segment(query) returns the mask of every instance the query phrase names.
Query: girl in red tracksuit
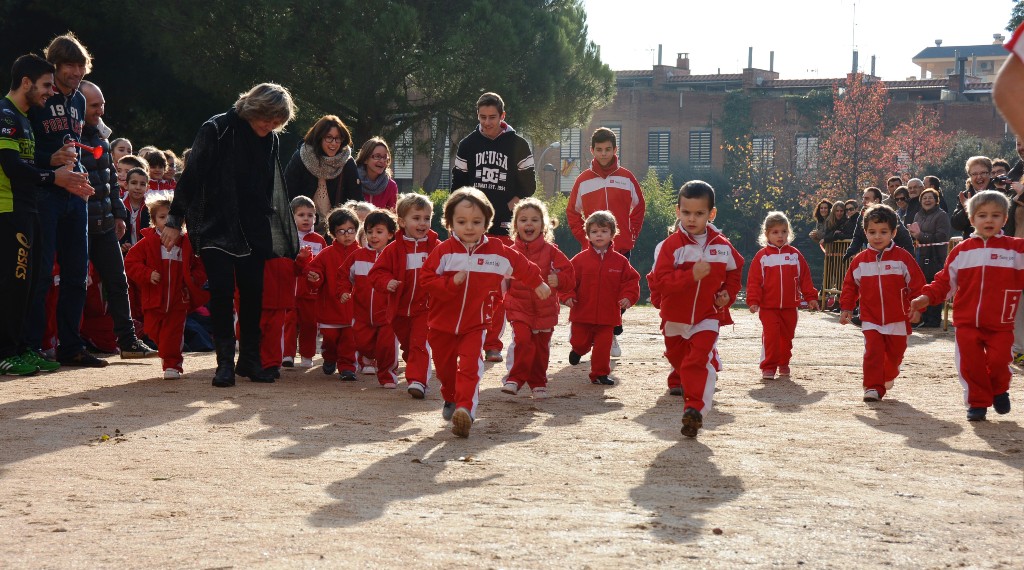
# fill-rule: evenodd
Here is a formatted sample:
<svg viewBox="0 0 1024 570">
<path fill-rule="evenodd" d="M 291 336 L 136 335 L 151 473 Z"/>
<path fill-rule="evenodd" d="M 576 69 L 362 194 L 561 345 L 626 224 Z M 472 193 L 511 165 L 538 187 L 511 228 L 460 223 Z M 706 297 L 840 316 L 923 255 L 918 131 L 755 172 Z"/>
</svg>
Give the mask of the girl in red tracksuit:
<svg viewBox="0 0 1024 570">
<path fill-rule="evenodd" d="M 571 324 L 570 342 L 572 349 L 569 356 L 570 364 L 577 365 L 581 357 L 594 348 L 591 363 L 590 380 L 592 384 L 614 385 L 614 380 L 610 378 L 610 353 L 615 327 L 621 325 L 621 311 L 635 304 L 639 298 L 639 273 L 629 264 L 628 259 L 614 250 L 612 241 L 617 233 L 616 219 L 609 211 L 597 211 L 588 216 L 584 226 L 590 245 L 571 259 L 575 280 L 573 293 L 565 300 L 570 309 L 569 320 Z"/>
<path fill-rule="evenodd" d="M 865 350 L 863 359 L 864 402 L 875 402 L 882 399 L 897 377 L 911 331 L 910 318 L 910 300 L 920 292 L 925 283 L 924 276 L 912 254 L 895 244 L 892 240 L 899 222 L 897 214 L 889 206 L 878 204 L 868 208 L 862 216 L 868 247 L 853 258 L 845 277 L 840 300 L 842 310 L 840 324 L 848 324 L 859 298 L 862 328 L 865 339 Z"/>
<path fill-rule="evenodd" d="M 430 353 L 427 341 L 427 293 L 420 283 L 421 268 L 427 256 L 438 244 L 437 234 L 430 227 L 433 206 L 428 197 L 422 194 L 408 193 L 401 195 L 396 205 L 400 228 L 393 242 L 386 247 L 369 273 L 369 280 L 377 292 L 388 295 L 388 319 L 401 347 L 408 393 L 415 399 L 424 399 L 430 374 Z"/>
<path fill-rule="evenodd" d="M 797 309 L 802 301 L 806 301 L 812 310 L 817 310 L 818 292 L 813 286 L 808 265 L 801 253 L 790 244 L 794 237 L 789 220 L 784 213 L 775 211 L 768 214 L 763 223 L 759 242 L 763 247 L 753 258 L 748 274 L 746 302 L 751 313 L 758 313 L 762 324 L 762 352 L 760 366 L 763 379 L 774 379 L 777 370 L 780 379 L 789 379 L 791 371 L 789 366 L 797 320 Z"/>
<path fill-rule="evenodd" d="M 451 235 L 428 255 L 420 276 L 422 285 L 430 296 L 428 341 L 433 350 L 433 359 L 445 403 L 442 412 L 444 419 L 451 419 L 453 433 L 459 437 L 467 437 L 475 417 L 483 365 L 481 353 L 492 308 L 488 303 L 501 288 L 503 281 L 509 277 L 521 280 L 542 300 L 550 296 L 550 288 L 542 281 L 538 268 L 517 251 L 486 235 L 494 216 L 494 209 L 482 191 L 466 187 L 453 192 L 445 203 L 444 210 L 445 223 Z"/>
<path fill-rule="evenodd" d="M 1024 239 L 1005 236 L 999 232 L 1006 220 L 1009 205 L 1005 196 L 998 192 L 984 190 L 972 197 L 966 206 L 975 233 L 954 248 L 947 259 L 944 268 L 911 304 L 917 312 L 928 306 L 942 303 L 955 287 L 953 323 L 956 329 L 956 364 L 963 391 L 969 421 L 985 421 L 989 405 L 998 413 L 1007 414 L 1011 408 L 1009 395 L 1011 348 L 1014 338 L 1014 322 L 1024 284 Z"/>
<path fill-rule="evenodd" d="M 208 302 L 210 295 L 201 288 L 206 281 L 204 268 L 198 256 L 193 252 L 188 236 L 183 234 L 179 244 L 168 250 L 161 244 L 161 232 L 165 224 L 170 207 L 170 200 L 156 200 L 149 203 L 150 218 L 154 227 L 141 230 L 143 237 L 129 251 L 125 259 L 126 274 L 140 289 L 146 335 L 157 343 L 165 378 L 176 379 L 183 373 L 182 343 L 186 317 L 191 310 Z"/>
<path fill-rule="evenodd" d="M 337 290 L 338 269 L 359 247 L 355 240 L 359 224 L 356 214 L 343 206 L 331 211 L 328 217 L 328 228 L 335 241 L 311 260 L 307 268 L 307 280 L 316 286 L 318 296 L 316 312 L 323 340 L 322 351 L 324 374 L 331 375 L 338 369 L 342 381 L 356 381 L 355 364 L 355 348 L 352 328 L 353 322 L 352 303 L 341 303 Z"/>
<path fill-rule="evenodd" d="M 289 311 L 286 317 L 284 336 L 285 341 L 282 365 L 286 367 L 295 366 L 296 343 L 298 345 L 298 353 L 301 359 L 297 366 L 304 368 L 310 368 L 316 352 L 317 320 L 316 310 L 318 293 L 318 287 L 312 286 L 303 275 L 293 281 L 294 310 Z M 298 232 L 301 248 L 308 248 L 314 258 L 327 246 L 325 239 L 315 231 L 316 209 L 312 199 L 305 196 L 297 196 L 290 203 Z"/>
<path fill-rule="evenodd" d="M 295 312 L 295 287 L 296 279 L 305 273 L 305 268 L 312 256 L 311 248 L 303 245 L 296 259 L 281 257 L 266 260 L 264 265 L 263 294 L 260 323 L 261 333 L 261 366 L 265 369 L 272 371 L 276 379 L 280 377 L 279 369 L 283 362 L 286 338 L 285 332 L 288 315 Z"/>
<path fill-rule="evenodd" d="M 376 363 L 376 373 L 380 386 L 394 390 L 397 380 L 397 342 L 388 318 L 388 295 L 375 290 L 369 282 L 368 275 L 372 267 L 393 237 L 397 229 L 396 221 L 391 211 L 379 209 L 368 214 L 362 223 L 362 232 L 368 243 L 347 258 L 338 270 L 337 283 L 337 294 L 341 302 L 353 304 L 354 318 L 353 330 L 356 349 L 361 357 L 372 357 Z"/>
<path fill-rule="evenodd" d="M 559 316 L 559 303 L 555 295 L 543 300 L 538 299 L 533 291 L 520 281 L 512 281 L 505 296 L 506 317 L 512 326 L 514 338 L 507 350 L 506 367 L 509 372 L 503 383 L 503 392 L 515 395 L 524 384 L 528 384 L 535 398 L 547 398 L 547 372 L 551 336 Z M 554 244 L 553 227 L 546 206 L 536 198 L 526 198 L 517 203 L 513 212 L 513 247 L 539 268 L 541 276 L 553 290 L 564 296 L 571 294 L 576 284 L 573 267 L 568 259 Z"/>
</svg>

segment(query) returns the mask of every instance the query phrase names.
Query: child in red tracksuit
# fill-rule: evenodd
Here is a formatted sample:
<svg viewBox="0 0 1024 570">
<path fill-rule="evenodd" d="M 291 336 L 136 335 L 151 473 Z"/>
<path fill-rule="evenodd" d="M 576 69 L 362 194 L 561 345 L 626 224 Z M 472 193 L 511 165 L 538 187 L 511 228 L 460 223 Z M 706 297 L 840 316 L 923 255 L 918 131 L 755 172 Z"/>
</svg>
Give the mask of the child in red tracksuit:
<svg viewBox="0 0 1024 570">
<path fill-rule="evenodd" d="M 610 376 L 610 355 L 615 327 L 621 325 L 621 311 L 635 304 L 639 297 L 639 275 L 626 258 L 614 250 L 611 243 L 618 231 L 614 215 L 607 211 L 597 211 L 589 215 L 584 226 L 590 245 L 571 259 L 575 278 L 574 290 L 564 302 L 570 309 L 569 320 L 571 324 L 569 361 L 571 365 L 579 364 L 581 356 L 593 349 L 589 378 L 592 384 L 614 385 L 615 381 Z"/>
<path fill-rule="evenodd" d="M 709 223 L 716 216 L 714 189 L 706 182 L 695 180 L 685 183 L 679 190 L 676 213 L 680 229 L 663 242 L 656 258 L 650 287 L 661 295 L 661 310 L 667 357 L 671 365 L 678 371 L 683 387 L 684 405 L 681 433 L 688 437 L 695 437 L 702 426 L 704 416 L 710 411 L 719 367 L 716 348 L 720 324 L 732 322 L 726 308 L 733 302 L 741 286 L 743 258 L 720 232 Z"/>
<path fill-rule="evenodd" d="M 427 256 L 438 244 L 437 234 L 430 229 L 433 207 L 428 196 L 415 193 L 401 194 L 396 206 L 400 229 L 392 242 L 385 248 L 369 273 L 369 280 L 377 292 L 389 295 L 388 320 L 398 340 L 405 363 L 405 375 L 408 393 L 415 399 L 424 399 L 430 374 L 430 353 L 427 341 L 427 293 L 420 283 L 421 268 Z"/>
<path fill-rule="evenodd" d="M 882 399 L 897 377 L 911 331 L 910 318 L 910 300 L 920 292 L 925 283 L 924 276 L 912 254 L 894 244 L 893 239 L 899 220 L 896 212 L 886 205 L 876 204 L 866 209 L 862 216 L 864 229 L 869 247 L 853 257 L 845 277 L 840 299 L 841 311 L 840 324 L 848 324 L 859 299 L 860 303 L 860 315 L 865 342 L 863 361 L 864 402 L 876 402 Z"/>
<path fill-rule="evenodd" d="M 307 270 L 307 280 L 316 286 L 318 296 L 316 311 L 320 330 L 323 337 L 322 352 L 324 374 L 331 375 L 338 369 L 342 381 L 356 381 L 355 364 L 355 347 L 352 327 L 353 323 L 352 303 L 342 303 L 337 294 L 338 269 L 359 247 L 355 240 L 359 223 L 355 213 L 347 208 L 340 207 L 332 210 L 328 216 L 328 228 L 335 241 L 310 261 Z"/>
<path fill-rule="evenodd" d="M 148 205 L 152 228 L 142 229 L 143 237 L 129 251 L 125 259 L 126 275 L 138 285 L 141 292 L 145 331 L 146 335 L 157 343 L 159 355 L 162 361 L 164 379 L 178 379 L 183 372 L 182 344 L 186 317 L 191 310 L 208 302 L 209 294 L 202 289 L 206 276 L 200 259 L 193 251 L 187 235 L 182 235 L 179 244 L 168 250 L 161 244 L 161 233 L 165 225 L 170 206 L 170 200 L 152 200 Z"/>
<path fill-rule="evenodd" d="M 260 323 L 261 333 L 261 366 L 272 373 L 275 378 L 280 378 L 279 369 L 282 365 L 285 348 L 285 331 L 288 315 L 295 312 L 295 280 L 305 273 L 305 268 L 312 256 L 311 248 L 303 246 L 295 259 L 280 257 L 265 260 L 264 267 L 263 294 Z"/>
<path fill-rule="evenodd" d="M 367 214 L 362 224 L 362 232 L 368 244 L 349 256 L 338 270 L 337 293 L 341 303 L 353 303 L 354 321 L 353 330 L 355 343 L 359 358 L 368 357 L 375 360 L 377 378 L 382 388 L 395 389 L 397 380 L 397 341 L 388 319 L 388 295 L 375 290 L 370 284 L 368 275 L 372 267 L 396 233 L 397 225 L 394 215 L 388 210 L 379 209 Z"/>
<path fill-rule="evenodd" d="M 298 352 L 301 359 L 298 366 L 304 368 L 312 368 L 312 361 L 316 353 L 317 321 L 316 309 L 318 288 L 311 286 L 303 275 L 293 280 L 294 310 L 287 311 L 284 334 L 284 347 L 282 367 L 295 367 L 296 341 L 298 345 Z M 313 229 L 316 219 L 316 209 L 312 199 L 305 196 L 297 196 L 290 203 L 302 248 L 308 248 L 313 258 L 327 247 L 325 239 Z"/>
<path fill-rule="evenodd" d="M 428 338 L 444 401 L 442 417 L 453 422 L 452 432 L 459 437 L 467 437 L 475 417 L 483 364 L 481 354 L 492 309 L 487 303 L 501 288 L 503 280 L 509 277 L 521 280 L 541 299 L 549 298 L 551 291 L 541 278 L 538 268 L 518 252 L 486 234 L 494 216 L 494 209 L 483 192 L 466 186 L 452 193 L 444 205 L 445 224 L 451 235 L 428 255 L 420 276 L 422 284 L 430 297 Z"/>
<path fill-rule="evenodd" d="M 513 328 L 513 341 L 508 347 L 505 362 L 508 373 L 503 382 L 502 392 L 515 395 L 525 383 L 529 385 L 534 398 L 547 398 L 547 371 L 551 338 L 554 327 L 558 324 L 559 310 L 558 299 L 553 295 L 545 300 L 538 299 L 533 291 L 520 281 L 512 281 L 505 296 L 506 317 Z M 576 282 L 573 267 L 569 260 L 554 244 L 553 226 L 545 205 L 534 197 L 518 201 L 513 211 L 513 247 L 539 268 L 541 276 L 552 289 L 564 297 L 573 292 Z"/>
<path fill-rule="evenodd" d="M 760 367 L 763 379 L 774 379 L 777 370 L 780 379 L 789 379 L 791 373 L 789 365 L 792 354 L 792 346 L 797 320 L 797 309 L 802 301 L 806 301 L 811 310 L 816 310 L 818 293 L 813 285 L 808 264 L 800 252 L 790 244 L 794 237 L 789 220 L 783 212 L 769 212 L 763 223 L 759 243 L 764 247 L 755 254 L 748 272 L 747 293 L 746 301 L 751 313 L 758 313 L 762 324 L 762 353 Z"/>
<path fill-rule="evenodd" d="M 1011 348 L 1014 338 L 1014 321 L 1024 283 L 1024 239 L 1002 235 L 1000 231 L 1007 219 L 1009 204 L 1004 194 L 993 191 L 983 191 L 973 196 L 966 204 L 974 234 L 959 244 L 949 254 L 943 269 L 912 303 L 911 308 L 919 312 L 928 306 L 942 303 L 954 287 L 954 325 L 956 329 L 956 348 L 955 361 L 963 391 L 968 421 L 984 421 L 990 405 L 1000 414 L 1010 413 L 1011 405 L 1008 391 L 1011 378 L 1010 363 L 1012 356 Z"/>
</svg>

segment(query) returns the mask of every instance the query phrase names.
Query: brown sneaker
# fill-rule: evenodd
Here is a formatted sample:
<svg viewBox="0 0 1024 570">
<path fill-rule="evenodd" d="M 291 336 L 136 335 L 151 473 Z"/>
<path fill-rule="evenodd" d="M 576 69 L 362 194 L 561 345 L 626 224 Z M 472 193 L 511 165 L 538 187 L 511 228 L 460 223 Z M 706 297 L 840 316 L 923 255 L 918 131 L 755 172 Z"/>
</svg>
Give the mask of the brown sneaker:
<svg viewBox="0 0 1024 570">
<path fill-rule="evenodd" d="M 468 410 L 460 407 L 456 409 L 452 417 L 452 433 L 458 437 L 464 438 L 468 437 L 473 420 Z"/>
<path fill-rule="evenodd" d="M 693 438 L 695 438 L 699 430 L 702 426 L 702 414 L 697 410 L 693 408 L 686 408 L 682 417 L 682 426 L 681 431 L 682 435 Z"/>
</svg>

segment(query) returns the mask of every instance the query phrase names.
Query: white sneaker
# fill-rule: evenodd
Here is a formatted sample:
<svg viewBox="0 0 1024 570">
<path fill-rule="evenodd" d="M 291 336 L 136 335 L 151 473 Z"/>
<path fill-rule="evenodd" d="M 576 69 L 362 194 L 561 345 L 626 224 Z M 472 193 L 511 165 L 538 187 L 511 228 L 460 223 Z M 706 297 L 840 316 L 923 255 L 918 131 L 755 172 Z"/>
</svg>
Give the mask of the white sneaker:
<svg viewBox="0 0 1024 570">
<path fill-rule="evenodd" d="M 298 366 L 298 367 L 303 368 L 312 368 L 313 364 L 312 359 L 303 357 L 300 362 Z"/>
<path fill-rule="evenodd" d="M 548 393 L 546 387 L 538 387 L 532 389 L 532 397 L 538 399 L 544 399 L 548 398 Z"/>
<path fill-rule="evenodd" d="M 518 384 L 512 381 L 506 381 L 501 389 L 501 391 L 504 393 L 515 395 L 517 394 L 519 388 Z"/>
<path fill-rule="evenodd" d="M 617 341 L 617 337 L 613 337 L 613 341 L 611 346 L 610 355 L 613 358 L 617 358 L 621 356 L 621 350 L 619 345 Z"/>
<path fill-rule="evenodd" d="M 397 387 L 396 383 L 392 382 L 388 382 L 381 385 L 382 388 L 387 389 L 396 389 Z"/>
<path fill-rule="evenodd" d="M 167 369 L 163 371 L 163 379 L 180 379 L 181 375 L 178 370 L 174 369 Z"/>
<path fill-rule="evenodd" d="M 873 389 L 869 389 L 864 392 L 863 401 L 866 402 L 878 402 L 881 398 L 877 390 Z"/>
<path fill-rule="evenodd" d="M 377 372 L 377 368 L 371 365 L 366 365 L 361 368 L 361 373 L 365 375 L 375 375 Z"/>
</svg>

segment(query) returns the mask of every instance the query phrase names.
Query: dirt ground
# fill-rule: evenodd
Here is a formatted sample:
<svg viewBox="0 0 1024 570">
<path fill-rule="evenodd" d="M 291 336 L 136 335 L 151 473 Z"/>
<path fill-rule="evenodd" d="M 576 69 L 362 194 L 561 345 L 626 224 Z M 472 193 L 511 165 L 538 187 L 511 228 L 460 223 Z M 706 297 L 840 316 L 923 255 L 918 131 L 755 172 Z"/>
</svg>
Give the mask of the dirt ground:
<svg viewBox="0 0 1024 570">
<path fill-rule="evenodd" d="M 234 389 L 212 389 L 213 355 L 188 355 L 183 380 L 161 380 L 158 360 L 120 361 L 100 371 L 70 370 L 27 378 L 0 377 L 0 562 L 4 568 L 279 568 L 395 567 L 492 568 L 775 567 L 1024 568 L 1024 434 L 1020 390 L 1012 414 L 969 425 L 953 368 L 952 331 L 914 334 L 900 380 L 884 401 L 869 406 L 860 400 L 862 337 L 856 327 L 839 327 L 836 315 L 801 313 L 791 381 L 762 381 L 758 374 L 760 323 L 743 310 L 736 325 L 723 330 L 719 346 L 725 364 L 713 410 L 697 440 L 680 436 L 681 398 L 668 396 L 656 311 L 638 307 L 627 312 L 623 351 L 613 375 L 622 383 L 608 388 L 588 384 L 588 361 L 569 367 L 566 327 L 559 326 L 552 349 L 550 400 L 499 392 L 504 365 L 491 365 L 482 383 L 479 417 L 468 440 L 455 438 L 440 417 L 441 400 L 433 382 L 426 401 L 413 400 L 403 391 L 383 391 L 368 375 L 346 384 L 315 369 L 288 371 L 272 386 L 241 381 Z"/>
</svg>

